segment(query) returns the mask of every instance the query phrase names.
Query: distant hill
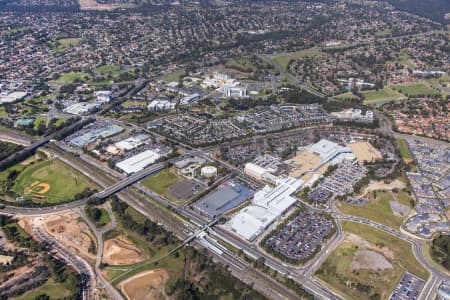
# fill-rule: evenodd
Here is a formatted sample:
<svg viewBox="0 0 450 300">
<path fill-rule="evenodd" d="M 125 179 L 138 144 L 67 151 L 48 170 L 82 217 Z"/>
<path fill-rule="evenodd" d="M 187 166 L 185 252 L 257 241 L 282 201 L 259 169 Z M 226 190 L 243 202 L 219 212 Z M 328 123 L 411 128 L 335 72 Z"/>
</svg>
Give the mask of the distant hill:
<svg viewBox="0 0 450 300">
<path fill-rule="evenodd" d="M 450 24 L 450 0 L 386 0 L 398 9 L 416 14 L 422 16 L 426 17 L 441 23 L 446 24 Z M 448 14 L 448 18 L 446 20 L 445 15 Z"/>
</svg>

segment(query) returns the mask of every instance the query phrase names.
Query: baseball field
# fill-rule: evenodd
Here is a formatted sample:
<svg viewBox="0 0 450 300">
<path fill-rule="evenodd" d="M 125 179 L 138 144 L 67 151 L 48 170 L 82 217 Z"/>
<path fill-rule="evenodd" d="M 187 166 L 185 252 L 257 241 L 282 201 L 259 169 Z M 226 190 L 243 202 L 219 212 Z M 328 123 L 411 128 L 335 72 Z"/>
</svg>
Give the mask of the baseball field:
<svg viewBox="0 0 450 300">
<path fill-rule="evenodd" d="M 42 202 L 55 203 L 67 201 L 73 199 L 75 195 L 82 192 L 88 187 L 97 188 L 89 179 L 79 172 L 57 159 L 53 159 L 34 163 L 26 167 L 18 176 L 12 188 L 15 193 L 27 199 L 37 202 Z"/>
</svg>

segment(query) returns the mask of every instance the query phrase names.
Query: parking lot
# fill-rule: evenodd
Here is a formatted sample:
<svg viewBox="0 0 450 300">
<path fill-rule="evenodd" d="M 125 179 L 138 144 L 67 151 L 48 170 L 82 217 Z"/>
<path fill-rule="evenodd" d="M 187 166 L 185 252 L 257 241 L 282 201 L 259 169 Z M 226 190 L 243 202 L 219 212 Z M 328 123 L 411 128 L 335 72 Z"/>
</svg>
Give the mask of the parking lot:
<svg viewBox="0 0 450 300">
<path fill-rule="evenodd" d="M 265 240 L 265 246 L 274 252 L 278 253 L 287 258 L 293 260 L 304 260 L 309 258 L 330 234 L 333 227 L 333 222 L 331 218 L 328 218 L 324 215 L 311 212 L 302 211 L 295 217 L 286 224 L 276 233 Z"/>
<path fill-rule="evenodd" d="M 405 272 L 402 276 L 399 282 L 388 300 L 416 300 L 422 289 L 425 283 L 425 281 L 410 273 Z"/>
</svg>

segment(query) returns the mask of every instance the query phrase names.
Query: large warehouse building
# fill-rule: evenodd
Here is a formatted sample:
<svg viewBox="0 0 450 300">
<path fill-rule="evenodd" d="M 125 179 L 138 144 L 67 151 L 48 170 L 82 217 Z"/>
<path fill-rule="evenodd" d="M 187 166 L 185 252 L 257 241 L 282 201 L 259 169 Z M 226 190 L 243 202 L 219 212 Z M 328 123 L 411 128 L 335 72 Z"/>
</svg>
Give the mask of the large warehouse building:
<svg viewBox="0 0 450 300">
<path fill-rule="evenodd" d="M 211 194 L 205 198 L 201 200 L 194 205 L 194 208 L 204 215 L 212 218 L 216 217 L 229 210 L 240 205 L 246 200 L 253 196 L 254 192 L 247 187 L 241 184 L 237 183 L 233 181 L 227 181 L 220 186 L 217 191 Z"/>
<path fill-rule="evenodd" d="M 233 232 L 248 240 L 253 240 L 267 228 L 271 224 L 295 203 L 296 199 L 290 196 L 292 194 L 303 184 L 302 180 L 290 178 L 287 178 L 279 181 L 281 182 L 274 188 L 266 186 L 261 190 L 256 192 L 252 201 L 252 205 L 244 208 L 228 222 L 226 226 Z"/>
<path fill-rule="evenodd" d="M 142 170 L 149 165 L 153 163 L 162 156 L 155 150 L 147 150 L 136 155 L 122 161 L 116 164 L 117 169 L 118 168 L 128 175 L 134 173 L 138 172 Z"/>
</svg>

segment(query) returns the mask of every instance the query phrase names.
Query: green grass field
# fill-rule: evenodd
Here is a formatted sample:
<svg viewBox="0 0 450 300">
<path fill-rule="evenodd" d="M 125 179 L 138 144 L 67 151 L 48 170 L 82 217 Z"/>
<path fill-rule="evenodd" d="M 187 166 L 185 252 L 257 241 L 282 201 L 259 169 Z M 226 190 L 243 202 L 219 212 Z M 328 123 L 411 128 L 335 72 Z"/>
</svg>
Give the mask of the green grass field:
<svg viewBox="0 0 450 300">
<path fill-rule="evenodd" d="M 101 75 L 106 75 L 110 74 L 114 76 L 119 74 L 121 73 L 121 69 L 120 66 L 114 65 L 102 65 L 104 66 L 100 66 L 92 70 L 95 72 Z"/>
<path fill-rule="evenodd" d="M 413 160 L 413 156 L 409 149 L 405 140 L 403 139 L 397 139 L 398 144 L 401 157 L 403 158 L 403 160 L 409 161 Z"/>
<path fill-rule="evenodd" d="M 80 193 L 87 187 L 96 187 L 89 179 L 76 170 L 59 160 L 55 159 L 53 160 L 47 160 L 27 166 L 18 176 L 12 189 L 14 192 L 27 198 L 33 198 L 33 201 L 52 203 L 67 201 L 73 198 L 75 194 Z M 49 185 L 49 190 L 42 194 L 42 199 L 38 199 L 37 197 L 31 197 L 31 194 L 36 195 L 45 188 L 37 186 L 30 191 L 30 188 L 35 182 L 47 184 Z"/>
<path fill-rule="evenodd" d="M 257 68 L 256 66 L 249 61 L 244 59 L 231 59 L 225 63 L 225 66 L 229 68 L 235 68 L 240 71 L 244 71 L 251 72 L 255 71 Z"/>
<path fill-rule="evenodd" d="M 46 119 L 42 117 L 37 117 L 34 121 L 34 129 L 37 130 L 40 124 L 44 124 L 45 126 L 46 120 Z"/>
<path fill-rule="evenodd" d="M 163 196 L 172 201 L 179 202 L 174 196 L 169 193 L 169 188 L 180 180 L 180 177 L 176 174 L 174 168 L 169 168 L 171 169 L 166 168 L 157 174 L 149 177 L 142 181 L 142 184 L 149 189 Z"/>
<path fill-rule="evenodd" d="M 310 57 L 322 55 L 326 55 L 326 54 L 316 49 L 307 49 L 309 50 L 304 50 L 296 52 L 286 54 L 276 55 L 271 58 L 284 69 L 287 69 L 288 63 L 292 60 L 298 59 L 306 57 Z"/>
<path fill-rule="evenodd" d="M 91 76 L 88 74 L 84 72 L 70 72 L 68 73 L 63 73 L 56 81 L 56 82 L 65 84 L 72 83 L 78 80 L 84 81 L 88 81 L 91 80 Z"/>
<path fill-rule="evenodd" d="M 28 292 L 21 296 L 13 299 L 20 300 L 33 300 L 40 295 L 45 294 L 51 299 L 62 299 L 71 295 L 71 290 L 67 289 L 64 283 L 56 283 L 54 279 L 51 278 L 43 285 L 33 290 Z"/>
<path fill-rule="evenodd" d="M 392 29 L 388 28 L 386 28 L 377 32 L 375 32 L 375 35 L 379 37 L 382 37 L 388 35 L 392 33 Z"/>
<path fill-rule="evenodd" d="M 161 80 L 166 83 L 175 82 L 179 82 L 181 77 L 185 75 L 186 73 L 186 71 L 185 70 L 181 70 L 167 75 L 162 78 Z"/>
<path fill-rule="evenodd" d="M 391 85 L 390 88 L 394 90 L 407 96 L 413 96 L 411 97 L 419 96 L 423 96 L 432 95 L 430 96 L 438 95 L 441 93 L 435 90 L 422 83 L 414 83 L 412 84 L 403 84 Z"/>
<path fill-rule="evenodd" d="M 348 239 L 341 243 L 328 257 L 316 273 L 317 277 L 346 298 L 351 299 L 367 299 L 374 297 L 373 299 L 387 299 L 389 295 L 395 287 L 402 274 L 406 271 L 413 273 L 424 279 L 428 278 L 429 274 L 420 264 L 416 259 L 409 243 L 369 226 L 357 223 L 343 221 L 342 224 L 344 232 L 353 233 L 371 244 L 369 246 L 362 244 L 352 239 Z M 352 269 L 352 265 L 356 251 L 365 249 L 376 252 L 383 255 L 392 265 L 392 269 L 387 269 L 382 271 L 370 269 Z"/>
<path fill-rule="evenodd" d="M 411 68 L 415 68 L 416 66 L 411 60 L 410 62 L 410 57 L 408 53 L 406 52 L 399 52 L 398 55 L 395 60 L 394 63 L 397 63 L 402 65 L 407 66 Z"/>
<path fill-rule="evenodd" d="M 403 224 L 404 217 L 395 216 L 392 211 L 390 205 L 390 201 L 395 200 L 411 208 L 410 200 L 413 199 L 405 192 L 400 190 L 397 194 L 390 191 L 378 191 L 374 192 L 370 192 L 365 196 L 370 200 L 365 205 L 351 205 L 344 202 L 339 202 L 339 209 L 346 214 L 357 216 L 369 219 L 381 224 L 397 229 Z"/>
<path fill-rule="evenodd" d="M 355 99 L 358 97 L 356 96 L 351 92 L 347 92 L 345 93 L 334 96 L 334 98 L 343 100 L 350 99 Z"/>
<path fill-rule="evenodd" d="M 97 223 L 98 226 L 104 226 L 110 223 L 111 221 L 110 217 L 106 209 L 102 208 L 100 208 L 102 214 L 98 222 Z"/>
<path fill-rule="evenodd" d="M 374 90 L 362 91 L 361 94 L 363 95 L 364 99 L 364 104 L 369 104 L 379 102 L 380 102 L 403 99 L 404 97 L 402 94 L 395 91 L 389 88 L 384 88 L 378 91 Z"/>
<path fill-rule="evenodd" d="M 60 39 L 57 41 L 55 51 L 59 53 L 67 50 L 80 44 L 82 40 L 81 38 L 66 38 L 64 39 Z"/>
</svg>

